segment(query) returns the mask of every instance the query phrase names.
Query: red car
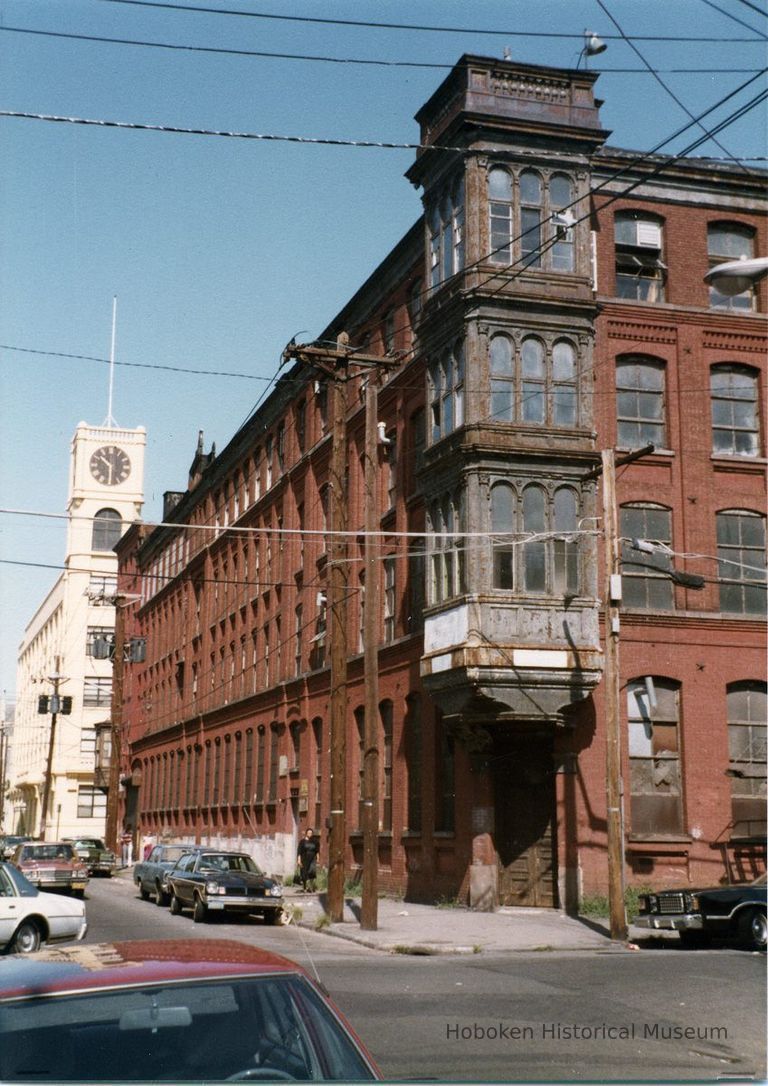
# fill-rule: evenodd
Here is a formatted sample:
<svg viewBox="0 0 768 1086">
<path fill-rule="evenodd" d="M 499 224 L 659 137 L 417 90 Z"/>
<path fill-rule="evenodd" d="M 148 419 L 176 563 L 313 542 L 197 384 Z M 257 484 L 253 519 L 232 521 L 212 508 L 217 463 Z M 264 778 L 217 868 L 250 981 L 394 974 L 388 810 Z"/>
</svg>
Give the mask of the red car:
<svg viewBox="0 0 768 1086">
<path fill-rule="evenodd" d="M 373 1060 L 329 998 L 299 965 L 278 955 L 235 941 L 203 939 L 83 945 L 0 960 L 0 1082 L 91 1082 L 356 1081 L 381 1080 Z"/>
<path fill-rule="evenodd" d="M 18 845 L 11 858 L 10 862 L 37 888 L 46 891 L 60 890 L 83 899 L 88 881 L 87 868 L 76 854 L 71 844 L 64 842 L 26 842 Z"/>
</svg>

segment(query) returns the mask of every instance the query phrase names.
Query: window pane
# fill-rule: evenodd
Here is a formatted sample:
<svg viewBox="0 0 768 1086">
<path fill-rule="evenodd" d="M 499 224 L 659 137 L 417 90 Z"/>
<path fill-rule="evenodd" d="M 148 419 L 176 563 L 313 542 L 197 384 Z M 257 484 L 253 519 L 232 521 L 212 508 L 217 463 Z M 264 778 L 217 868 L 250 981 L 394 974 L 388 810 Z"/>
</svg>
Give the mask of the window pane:
<svg viewBox="0 0 768 1086">
<path fill-rule="evenodd" d="M 511 176 L 506 170 L 499 168 L 494 168 L 489 171 L 489 198 L 493 200 L 506 201 L 512 201 L 512 185 Z"/>
<path fill-rule="evenodd" d="M 554 419 L 555 425 L 565 426 L 574 425 L 576 421 L 577 411 L 576 387 L 559 386 L 555 388 L 553 397 Z"/>
<path fill-rule="evenodd" d="M 522 203 L 537 205 L 541 203 L 541 186 L 539 176 L 531 171 L 524 171 L 520 176 L 520 198 Z"/>
<path fill-rule="evenodd" d="M 545 494 L 539 487 L 527 487 L 523 495 L 523 527 L 526 532 L 537 532 L 545 530 Z"/>
<path fill-rule="evenodd" d="M 526 266 L 539 266 L 541 261 L 541 233 L 540 214 L 538 210 L 522 208 L 521 213 L 521 248 L 525 261 Z"/>
<path fill-rule="evenodd" d="M 562 175 L 555 175 L 550 182 L 550 199 L 552 207 L 558 209 L 566 207 L 572 200 L 572 188 L 570 180 L 566 177 Z"/>
<path fill-rule="evenodd" d="M 524 376 L 536 378 L 544 378 L 544 352 L 542 344 L 539 340 L 529 338 L 524 341 L 522 347 L 522 368 Z"/>
<path fill-rule="evenodd" d="M 710 255 L 721 256 L 728 259 L 736 259 L 741 257 L 750 258 L 753 254 L 753 243 L 754 232 L 748 227 L 740 228 L 733 224 L 715 224 L 708 227 L 708 251 Z"/>
<path fill-rule="evenodd" d="M 555 381 L 570 381 L 574 379 L 575 375 L 575 352 L 571 344 L 563 341 L 559 341 L 554 345 L 553 352 L 553 376 Z"/>
<path fill-rule="evenodd" d="M 512 376 L 513 372 L 513 358 L 510 340 L 503 336 L 495 336 L 491 342 L 491 371 L 494 375 L 501 376 Z"/>
<path fill-rule="evenodd" d="M 530 422 L 543 422 L 545 417 L 545 398 L 542 386 L 524 382 L 522 388 L 523 404 L 522 402 L 523 412 L 522 410 L 523 421 Z"/>
<path fill-rule="evenodd" d="M 503 382 L 493 381 L 491 385 L 491 416 L 493 420 L 513 421 L 513 406 L 512 387 L 511 383 Z"/>
</svg>

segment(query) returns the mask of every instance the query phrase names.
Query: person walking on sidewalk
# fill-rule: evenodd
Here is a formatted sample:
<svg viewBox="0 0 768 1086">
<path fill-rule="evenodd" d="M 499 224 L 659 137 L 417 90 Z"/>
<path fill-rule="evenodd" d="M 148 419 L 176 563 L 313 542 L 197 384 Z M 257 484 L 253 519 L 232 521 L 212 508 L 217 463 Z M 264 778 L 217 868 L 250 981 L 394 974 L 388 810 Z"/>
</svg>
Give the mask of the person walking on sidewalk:
<svg viewBox="0 0 768 1086">
<path fill-rule="evenodd" d="M 319 849 L 319 842 L 315 839 L 313 828 L 308 828 L 298 847 L 297 860 L 303 891 L 307 893 L 308 885 L 312 893 L 316 889 L 317 866 L 317 857 Z"/>
</svg>

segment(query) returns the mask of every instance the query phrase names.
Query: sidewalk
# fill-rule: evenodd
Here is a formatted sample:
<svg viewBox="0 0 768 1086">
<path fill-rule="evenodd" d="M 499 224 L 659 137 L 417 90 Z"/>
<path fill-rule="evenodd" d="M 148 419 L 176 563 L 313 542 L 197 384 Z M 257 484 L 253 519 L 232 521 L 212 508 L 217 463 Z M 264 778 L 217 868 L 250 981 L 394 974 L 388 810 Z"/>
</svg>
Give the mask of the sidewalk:
<svg viewBox="0 0 768 1086">
<path fill-rule="evenodd" d="M 623 952 L 636 949 L 633 936 L 643 940 L 648 934 L 631 927 L 629 942 L 614 942 L 609 938 L 607 922 L 575 918 L 553 909 L 519 908 L 501 909 L 493 913 L 477 912 L 464 907 L 440 907 L 380 898 L 378 904 L 378 925 L 376 931 L 361 930 L 359 922 L 360 900 L 353 898 L 345 898 L 344 922 L 328 923 L 324 907 L 326 895 L 305 893 L 288 886 L 285 896 L 287 911 L 293 915 L 293 923 L 386 952 L 416 955 L 497 952 L 542 951 L 584 951 Z"/>
</svg>

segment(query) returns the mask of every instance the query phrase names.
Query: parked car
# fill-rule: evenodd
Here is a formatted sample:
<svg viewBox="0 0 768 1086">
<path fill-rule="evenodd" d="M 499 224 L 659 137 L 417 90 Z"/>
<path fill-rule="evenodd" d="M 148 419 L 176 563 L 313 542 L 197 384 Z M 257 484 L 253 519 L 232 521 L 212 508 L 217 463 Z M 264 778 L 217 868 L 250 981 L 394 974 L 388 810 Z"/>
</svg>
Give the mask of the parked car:
<svg viewBox="0 0 768 1086">
<path fill-rule="evenodd" d="M 142 900 L 148 900 L 153 894 L 158 905 L 167 906 L 170 901 L 170 893 L 167 880 L 168 873 L 185 854 L 195 851 L 200 851 L 201 847 L 193 844 L 176 843 L 172 844 L 158 844 L 154 846 L 146 859 L 137 863 L 133 871 L 133 880 L 139 891 Z"/>
<path fill-rule="evenodd" d="M 0 860 L 9 859 L 19 844 L 32 839 L 28 837 L 20 835 L 6 835 L 0 838 Z"/>
<path fill-rule="evenodd" d="M 682 943 L 691 946 L 707 945 L 714 936 L 735 936 L 747 947 L 757 950 L 766 950 L 766 897 L 768 877 L 764 874 L 750 883 L 725 885 L 699 890 L 665 890 L 640 896 L 640 912 L 635 921 L 636 925 L 651 930 L 678 930 Z"/>
<path fill-rule="evenodd" d="M 72 845 L 77 856 L 85 863 L 89 875 L 103 875 L 111 878 L 117 865 L 117 859 L 115 853 L 107 847 L 103 840 L 95 837 L 89 837 L 64 837 L 64 841 Z"/>
<path fill-rule="evenodd" d="M 278 882 L 266 876 L 248 854 L 211 850 L 187 853 L 168 874 L 171 913 L 180 914 L 184 908 L 192 908 L 194 922 L 205 922 L 210 912 L 234 912 L 261 915 L 266 923 L 273 924 L 281 920 L 283 907 L 282 888 Z"/>
<path fill-rule="evenodd" d="M 24 877 L 19 870 L 7 863 L 0 863 L 0 952 L 25 954 L 38 950 L 41 945 L 66 940 L 83 940 L 87 930 L 85 907 L 83 901 L 75 901 L 62 896 L 41 892 Z"/>
<path fill-rule="evenodd" d="M 0 961 L 0 1082 L 191 1082 L 327 1080 L 362 1082 L 381 1079 L 373 1060 L 334 1005 L 300 966 L 285 958 L 237 941 L 199 940 L 121 942 L 68 948 L 24 958 Z"/>
<path fill-rule="evenodd" d="M 88 876 L 86 867 L 75 854 L 71 843 L 60 842 L 28 842 L 18 845 L 11 857 L 11 863 L 20 870 L 32 884 L 43 890 L 59 890 L 83 898 L 88 881 Z"/>
</svg>

